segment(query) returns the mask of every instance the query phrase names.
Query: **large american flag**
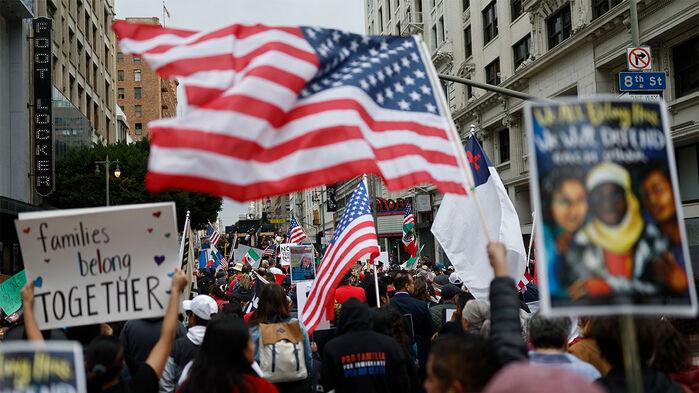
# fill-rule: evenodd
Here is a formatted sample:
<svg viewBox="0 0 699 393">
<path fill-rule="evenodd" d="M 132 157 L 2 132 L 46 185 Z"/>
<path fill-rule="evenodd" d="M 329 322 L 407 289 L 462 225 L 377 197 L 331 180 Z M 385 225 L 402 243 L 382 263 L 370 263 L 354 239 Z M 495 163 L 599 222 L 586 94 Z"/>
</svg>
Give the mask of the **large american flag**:
<svg viewBox="0 0 699 393">
<path fill-rule="evenodd" d="M 298 223 L 295 216 L 291 216 L 290 225 L 287 234 L 287 241 L 290 243 L 298 243 L 307 238 L 307 237 L 302 227 Z"/>
<path fill-rule="evenodd" d="M 188 108 L 182 117 L 156 120 L 150 123 L 151 147 L 146 186 L 151 191 L 179 188 L 212 193 L 243 201 L 291 192 L 347 179 L 365 173 L 379 173 L 389 190 L 397 190 L 423 183 L 433 183 L 444 193 L 467 193 L 463 184 L 468 163 L 460 156 L 462 148 L 441 97 L 441 90 L 429 58 L 417 37 L 364 36 L 338 30 L 309 27 L 279 27 L 237 24 L 205 33 L 116 21 L 113 26 L 124 52 L 142 56 L 162 77 L 176 78 L 184 87 Z"/>
<path fill-rule="evenodd" d="M 366 182 L 361 180 L 348 202 L 327 249 L 321 261 L 317 276 L 303 308 L 302 322 L 311 333 L 321 321 L 326 310 L 327 302 L 334 300 L 334 290 L 348 270 L 359 260 L 369 254 L 372 260 L 380 254 L 373 218 L 368 196 Z"/>
<path fill-rule="evenodd" d="M 217 244 L 221 237 L 220 233 L 210 224 L 212 223 L 207 223 L 207 237 L 211 245 L 213 246 L 217 245 Z"/>
</svg>

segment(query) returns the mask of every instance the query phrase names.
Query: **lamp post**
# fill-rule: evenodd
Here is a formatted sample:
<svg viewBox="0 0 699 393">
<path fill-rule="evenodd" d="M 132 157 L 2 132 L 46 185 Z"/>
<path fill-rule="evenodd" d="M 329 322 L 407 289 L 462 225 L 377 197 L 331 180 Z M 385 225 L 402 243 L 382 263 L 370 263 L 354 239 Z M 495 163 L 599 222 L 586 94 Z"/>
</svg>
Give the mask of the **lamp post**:
<svg viewBox="0 0 699 393">
<path fill-rule="evenodd" d="M 105 167 L 105 171 L 106 193 L 106 206 L 110 206 L 110 176 L 109 172 L 110 170 L 111 164 L 116 163 L 116 167 L 114 173 L 114 177 L 119 178 L 121 174 L 119 165 L 119 161 L 118 159 L 111 161 L 109 160 L 109 156 L 107 155 L 105 160 L 95 161 L 96 166 L 95 171 L 96 175 L 100 173 L 99 165 L 104 163 Z"/>
</svg>

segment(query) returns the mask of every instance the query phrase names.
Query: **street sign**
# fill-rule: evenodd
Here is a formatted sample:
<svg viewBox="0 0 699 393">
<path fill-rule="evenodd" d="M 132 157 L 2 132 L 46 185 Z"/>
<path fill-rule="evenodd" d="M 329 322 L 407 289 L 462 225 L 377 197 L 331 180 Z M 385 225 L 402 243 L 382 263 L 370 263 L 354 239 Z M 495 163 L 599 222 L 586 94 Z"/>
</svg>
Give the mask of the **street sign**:
<svg viewBox="0 0 699 393">
<path fill-rule="evenodd" d="M 627 48 L 627 65 L 629 71 L 638 71 L 651 70 L 651 54 L 650 47 L 635 47 L 631 48 Z"/>
<path fill-rule="evenodd" d="M 619 92 L 634 91 L 646 91 L 651 92 L 656 91 L 662 91 L 666 89 L 666 76 L 665 72 L 619 72 Z"/>
<path fill-rule="evenodd" d="M 619 96 L 639 101 L 653 101 L 657 100 L 661 98 L 661 94 L 643 94 L 629 93 L 627 92 L 622 94 Z"/>
</svg>

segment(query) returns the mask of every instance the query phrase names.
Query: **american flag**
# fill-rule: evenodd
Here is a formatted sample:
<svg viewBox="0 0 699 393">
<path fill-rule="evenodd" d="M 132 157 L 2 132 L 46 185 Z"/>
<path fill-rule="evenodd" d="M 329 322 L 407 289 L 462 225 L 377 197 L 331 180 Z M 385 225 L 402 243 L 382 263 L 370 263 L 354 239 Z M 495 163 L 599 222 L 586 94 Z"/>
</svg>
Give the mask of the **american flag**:
<svg viewBox="0 0 699 393">
<path fill-rule="evenodd" d="M 327 249 L 321 261 L 318 273 L 303 309 L 302 320 L 309 332 L 313 332 L 322 319 L 325 312 L 327 303 L 334 298 L 334 290 L 344 275 L 354 263 L 369 254 L 371 261 L 380 254 L 375 227 L 367 192 L 366 182 L 361 180 L 348 202 Z"/>
<path fill-rule="evenodd" d="M 146 186 L 152 192 L 175 188 L 212 193 L 244 201 L 330 184 L 365 173 L 380 174 L 389 190 L 394 191 L 424 183 L 433 183 L 444 193 L 466 194 L 465 181 L 467 164 L 461 145 L 441 96 L 441 87 L 421 42 L 417 37 L 364 36 L 343 31 L 311 27 L 281 27 L 236 24 L 206 33 L 116 21 L 113 26 L 124 52 L 142 56 L 162 77 L 175 78 L 183 85 L 189 108 L 182 117 L 156 120 L 150 123 L 151 147 Z"/>
<path fill-rule="evenodd" d="M 287 238 L 289 243 L 298 243 L 307 238 L 307 237 L 302 227 L 298 223 L 295 217 L 291 216 L 290 225 L 287 234 Z"/>
<path fill-rule="evenodd" d="M 214 246 L 217 244 L 221 237 L 220 233 L 210 224 L 212 223 L 207 223 L 207 237 L 211 245 Z"/>
<path fill-rule="evenodd" d="M 274 243 L 270 243 L 263 251 L 263 256 L 265 256 L 269 257 L 270 256 L 274 256 L 275 252 L 275 247 Z"/>
<path fill-rule="evenodd" d="M 415 222 L 412 207 L 410 203 L 407 203 L 404 210 L 404 215 L 403 224 L 404 228 L 410 227 L 408 228 L 412 229 L 413 226 L 414 228 L 414 224 Z"/>
</svg>

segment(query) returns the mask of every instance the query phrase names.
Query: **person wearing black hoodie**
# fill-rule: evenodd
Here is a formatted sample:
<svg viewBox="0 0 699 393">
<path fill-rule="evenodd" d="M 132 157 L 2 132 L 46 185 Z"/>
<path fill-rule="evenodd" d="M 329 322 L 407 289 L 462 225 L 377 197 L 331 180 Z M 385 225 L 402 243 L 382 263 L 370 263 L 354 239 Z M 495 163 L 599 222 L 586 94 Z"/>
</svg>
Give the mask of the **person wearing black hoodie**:
<svg viewBox="0 0 699 393">
<path fill-rule="evenodd" d="M 409 392 L 411 388 L 405 353 L 401 346 L 391 337 L 372 331 L 371 322 L 372 313 L 368 306 L 353 297 L 343 304 L 337 322 L 337 336 L 328 342 L 323 348 L 321 377 L 321 383 L 326 393 L 333 390 L 337 393 L 359 392 L 363 393 L 384 392 Z"/>
</svg>

